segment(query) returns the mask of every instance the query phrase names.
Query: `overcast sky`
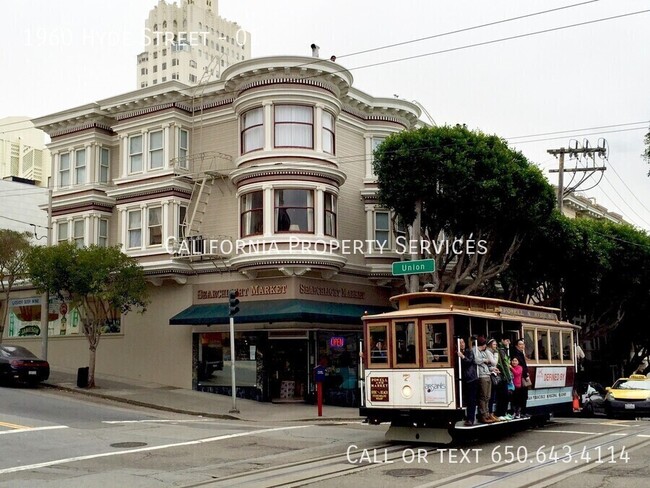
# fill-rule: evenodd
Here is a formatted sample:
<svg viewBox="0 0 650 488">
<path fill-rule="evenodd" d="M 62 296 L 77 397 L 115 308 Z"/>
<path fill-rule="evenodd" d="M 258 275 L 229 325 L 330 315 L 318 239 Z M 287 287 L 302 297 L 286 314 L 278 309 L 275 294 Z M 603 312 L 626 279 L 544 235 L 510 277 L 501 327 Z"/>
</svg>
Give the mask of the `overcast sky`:
<svg viewBox="0 0 650 488">
<path fill-rule="evenodd" d="M 321 57 L 337 56 L 337 61 L 352 72 L 356 87 L 374 96 L 396 96 L 421 103 L 438 125 L 464 123 L 470 128 L 502 136 L 541 168 L 553 183 L 558 180 L 547 172 L 558 163 L 546 150 L 568 146 L 570 139 L 588 139 L 592 147 L 605 137 L 610 151 L 603 180 L 586 194 L 641 228 L 650 229 L 650 167 L 642 159 L 643 137 L 650 123 L 650 11 L 593 23 L 600 19 L 650 10 L 650 0 L 534 0 L 311 0 L 219 0 L 219 14 L 252 33 L 252 53 L 255 57 L 282 54 L 310 55 L 310 43 L 319 44 Z M 4 0 L 1 24 L 4 39 L 0 52 L 0 118 L 11 115 L 41 116 L 136 89 L 136 56 L 144 48 L 144 21 L 158 0 Z M 495 22 L 499 24 L 352 56 L 348 54 L 393 44 L 432 36 Z M 500 21 L 571 5 L 577 6 L 509 22 Z M 426 56 L 370 67 L 362 66 L 421 55 Z M 587 24 L 563 29 L 556 28 L 582 23 Z M 557 30 L 534 35 L 528 34 L 551 29 Z M 489 42 L 517 36 L 509 41 Z"/>
</svg>

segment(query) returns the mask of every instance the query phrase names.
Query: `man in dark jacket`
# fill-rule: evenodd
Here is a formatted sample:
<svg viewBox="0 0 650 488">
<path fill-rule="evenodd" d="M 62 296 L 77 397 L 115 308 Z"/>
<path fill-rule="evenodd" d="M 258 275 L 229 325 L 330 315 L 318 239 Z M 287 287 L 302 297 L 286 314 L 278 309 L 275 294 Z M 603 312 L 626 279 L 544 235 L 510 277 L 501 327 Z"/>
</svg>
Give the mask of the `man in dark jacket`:
<svg viewBox="0 0 650 488">
<path fill-rule="evenodd" d="M 496 402 L 495 415 L 498 417 L 506 416 L 509 399 L 509 384 L 512 380 L 512 374 L 510 368 L 510 359 L 511 355 L 510 346 L 510 338 L 503 336 L 498 345 L 498 361 L 497 366 L 501 375 L 502 381 L 496 388 Z"/>
<path fill-rule="evenodd" d="M 458 355 L 461 361 L 461 369 L 463 389 L 463 396 L 467 414 L 464 426 L 470 426 L 474 424 L 476 415 L 478 388 L 479 383 L 478 378 L 477 367 L 474 360 L 474 355 L 470 344 L 466 344 L 463 338 L 459 339 Z"/>
</svg>

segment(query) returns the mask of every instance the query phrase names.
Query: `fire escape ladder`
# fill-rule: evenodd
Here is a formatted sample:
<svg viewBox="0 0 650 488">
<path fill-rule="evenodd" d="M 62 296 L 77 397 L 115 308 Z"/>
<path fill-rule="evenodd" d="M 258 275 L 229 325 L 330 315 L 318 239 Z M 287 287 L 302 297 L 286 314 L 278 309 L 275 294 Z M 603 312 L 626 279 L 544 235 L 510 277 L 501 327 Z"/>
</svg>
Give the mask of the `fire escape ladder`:
<svg viewBox="0 0 650 488">
<path fill-rule="evenodd" d="M 202 225 L 210 195 L 213 187 L 214 177 L 210 175 L 205 175 L 196 181 L 193 187 L 188 210 L 186 214 L 184 226 L 185 232 L 185 237 L 192 237 L 200 235 Z"/>
</svg>

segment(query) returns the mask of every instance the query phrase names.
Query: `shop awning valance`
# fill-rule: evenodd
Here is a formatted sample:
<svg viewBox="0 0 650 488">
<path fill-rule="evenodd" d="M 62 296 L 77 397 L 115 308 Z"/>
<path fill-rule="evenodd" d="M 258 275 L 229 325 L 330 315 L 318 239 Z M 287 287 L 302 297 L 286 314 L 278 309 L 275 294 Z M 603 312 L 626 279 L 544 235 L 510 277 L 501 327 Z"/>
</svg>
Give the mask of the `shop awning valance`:
<svg viewBox="0 0 650 488">
<path fill-rule="evenodd" d="M 361 317 L 365 314 L 376 314 L 394 310 L 389 307 L 373 306 L 294 299 L 283 299 L 281 300 L 255 301 L 241 301 L 239 306 L 240 311 L 235 317 L 236 323 L 259 323 L 300 322 L 356 325 L 362 325 Z M 168 321 L 172 325 L 216 325 L 229 323 L 229 307 L 227 303 L 219 303 L 216 304 L 193 305 L 174 316 Z"/>
</svg>

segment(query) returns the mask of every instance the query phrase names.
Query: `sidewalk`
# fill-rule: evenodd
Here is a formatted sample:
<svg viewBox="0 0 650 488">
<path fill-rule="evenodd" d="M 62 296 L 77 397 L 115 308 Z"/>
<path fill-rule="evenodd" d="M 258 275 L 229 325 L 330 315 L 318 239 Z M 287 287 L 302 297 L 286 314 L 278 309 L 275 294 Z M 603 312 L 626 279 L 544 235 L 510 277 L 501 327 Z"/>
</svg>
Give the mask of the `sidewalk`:
<svg viewBox="0 0 650 488">
<path fill-rule="evenodd" d="M 52 371 L 49 379 L 42 385 L 76 393 L 159 410 L 214 418 L 260 422 L 284 421 L 289 422 L 320 421 L 362 421 L 358 409 L 323 405 L 323 417 L 318 417 L 317 406 L 303 403 L 286 403 L 278 404 L 236 398 L 236 405 L 240 413 L 228 413 L 232 408 L 232 397 L 228 396 L 201 392 L 157 384 L 115 381 L 96 376 L 97 387 L 93 389 L 84 389 L 76 387 L 76 376 L 70 373 Z"/>
</svg>

